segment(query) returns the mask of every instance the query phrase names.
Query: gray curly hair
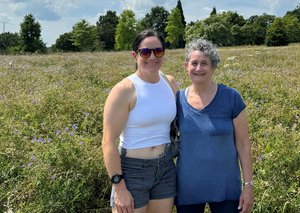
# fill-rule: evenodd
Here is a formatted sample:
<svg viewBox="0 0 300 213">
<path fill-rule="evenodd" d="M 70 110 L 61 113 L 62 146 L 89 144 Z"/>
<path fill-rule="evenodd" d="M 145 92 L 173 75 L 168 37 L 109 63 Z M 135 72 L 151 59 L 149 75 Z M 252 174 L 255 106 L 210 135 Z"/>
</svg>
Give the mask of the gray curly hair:
<svg viewBox="0 0 300 213">
<path fill-rule="evenodd" d="M 216 50 L 216 46 L 211 42 L 204 39 L 196 39 L 194 40 L 193 40 L 186 45 L 185 52 L 185 57 L 186 63 L 188 63 L 190 59 L 190 53 L 193 51 L 199 50 L 199 51 L 203 52 L 204 55 L 210 58 L 211 64 L 212 62 L 212 67 L 215 69 L 220 61 L 220 59 Z"/>
</svg>

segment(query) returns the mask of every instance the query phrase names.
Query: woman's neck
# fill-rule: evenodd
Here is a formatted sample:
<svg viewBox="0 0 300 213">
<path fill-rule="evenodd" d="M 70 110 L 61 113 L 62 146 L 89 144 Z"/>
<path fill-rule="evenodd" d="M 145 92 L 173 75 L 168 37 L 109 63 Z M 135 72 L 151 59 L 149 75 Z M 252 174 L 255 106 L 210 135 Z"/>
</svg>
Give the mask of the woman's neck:
<svg viewBox="0 0 300 213">
<path fill-rule="evenodd" d="M 216 89 L 217 89 L 217 85 L 213 82 L 207 82 L 209 83 L 198 85 L 192 84 L 190 88 L 190 92 L 194 93 L 196 95 L 200 96 L 200 97 L 207 94 L 215 93 Z"/>
<path fill-rule="evenodd" d="M 147 73 L 142 72 L 139 70 L 138 69 L 135 73 L 138 77 L 142 79 L 143 81 L 151 83 L 155 83 L 159 82 L 160 79 L 159 72 L 153 72 L 149 73 L 151 72 Z"/>
</svg>

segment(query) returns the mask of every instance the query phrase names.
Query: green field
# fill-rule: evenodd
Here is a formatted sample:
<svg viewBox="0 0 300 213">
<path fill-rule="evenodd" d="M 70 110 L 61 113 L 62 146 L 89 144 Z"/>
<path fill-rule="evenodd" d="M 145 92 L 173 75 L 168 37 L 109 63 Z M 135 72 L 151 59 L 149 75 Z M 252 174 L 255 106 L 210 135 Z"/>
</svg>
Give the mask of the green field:
<svg viewBox="0 0 300 213">
<path fill-rule="evenodd" d="M 1 56 L 0 65 L 0 212 L 106 212 L 110 191 L 110 184 L 103 163 L 101 150 L 103 105 L 110 90 L 114 84 L 134 71 L 134 61 L 128 50 L 123 52 L 85 53 L 74 53 L 39 55 Z M 240 47 L 220 48 L 221 64 L 215 72 L 215 80 L 236 88 L 242 95 L 247 105 L 250 138 L 252 143 L 255 187 L 255 200 L 253 212 L 268 213 L 266 212 L 295 213 L 300 212 L 300 74 L 300 44 L 283 47 Z M 167 50 L 162 71 L 175 77 L 181 88 L 188 86 L 189 81 L 183 67 L 184 57 L 184 49 L 179 50 Z"/>
</svg>

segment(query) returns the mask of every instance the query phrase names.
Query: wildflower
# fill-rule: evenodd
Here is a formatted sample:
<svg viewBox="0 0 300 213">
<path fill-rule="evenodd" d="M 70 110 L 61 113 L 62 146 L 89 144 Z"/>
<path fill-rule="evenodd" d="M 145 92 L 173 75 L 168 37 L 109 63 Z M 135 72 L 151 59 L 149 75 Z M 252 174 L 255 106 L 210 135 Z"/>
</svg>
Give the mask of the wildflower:
<svg viewBox="0 0 300 213">
<path fill-rule="evenodd" d="M 36 141 L 37 140 L 35 136 L 34 138 L 29 141 L 33 143 L 36 142 Z"/>
<path fill-rule="evenodd" d="M 69 127 L 66 127 L 65 130 L 67 133 L 69 131 Z"/>
<path fill-rule="evenodd" d="M 177 84 L 179 88 L 182 84 L 182 80 L 181 80 L 177 83 Z"/>
<path fill-rule="evenodd" d="M 46 141 L 41 137 L 36 141 L 39 142 L 44 143 Z"/>
<path fill-rule="evenodd" d="M 36 160 L 36 158 L 33 154 L 31 158 L 32 160 Z"/>
<path fill-rule="evenodd" d="M 259 156 L 258 159 L 259 160 L 261 161 L 264 160 L 264 155 L 263 154 Z"/>
<path fill-rule="evenodd" d="M 78 128 L 78 124 L 73 124 L 72 129 L 77 130 Z"/>
<path fill-rule="evenodd" d="M 33 164 L 34 163 L 30 161 L 28 164 L 29 166 Z"/>
<path fill-rule="evenodd" d="M 58 135 L 62 132 L 60 130 L 56 130 L 56 135 Z"/>
<path fill-rule="evenodd" d="M 70 136 L 74 136 L 75 134 L 72 130 L 70 133 Z"/>
<path fill-rule="evenodd" d="M 52 138 L 48 138 L 48 142 L 51 143 L 53 141 Z"/>
<path fill-rule="evenodd" d="M 83 145 L 85 143 L 81 141 L 80 140 L 80 145 Z"/>
</svg>

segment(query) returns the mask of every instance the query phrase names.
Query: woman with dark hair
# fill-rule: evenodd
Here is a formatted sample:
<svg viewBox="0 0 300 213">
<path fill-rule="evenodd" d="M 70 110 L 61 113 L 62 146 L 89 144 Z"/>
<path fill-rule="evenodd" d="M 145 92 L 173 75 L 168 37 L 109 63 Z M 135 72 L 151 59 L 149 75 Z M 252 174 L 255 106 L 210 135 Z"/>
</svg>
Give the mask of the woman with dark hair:
<svg viewBox="0 0 300 213">
<path fill-rule="evenodd" d="M 171 213 L 173 204 L 174 196 L 176 196 L 176 171 L 171 152 L 167 146 L 170 142 L 170 125 L 176 114 L 176 107 L 175 94 L 178 89 L 177 83 L 172 76 L 164 75 L 159 71 L 162 65 L 165 48 L 164 38 L 161 34 L 152 30 L 145 30 L 138 34 L 133 44 L 133 48 L 132 55 L 136 63 L 136 69 L 135 73 L 125 78 L 113 87 L 105 103 L 103 118 L 103 136 L 102 147 L 105 165 L 112 182 L 111 206 L 113 212 L 126 213 Z M 116 143 L 119 137 L 120 143 L 118 148 Z"/>
</svg>

